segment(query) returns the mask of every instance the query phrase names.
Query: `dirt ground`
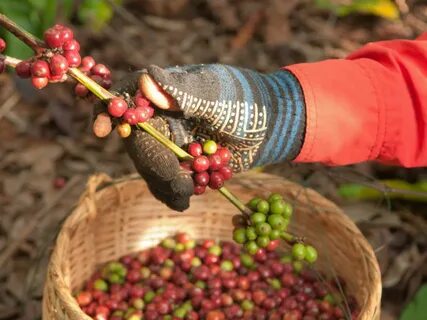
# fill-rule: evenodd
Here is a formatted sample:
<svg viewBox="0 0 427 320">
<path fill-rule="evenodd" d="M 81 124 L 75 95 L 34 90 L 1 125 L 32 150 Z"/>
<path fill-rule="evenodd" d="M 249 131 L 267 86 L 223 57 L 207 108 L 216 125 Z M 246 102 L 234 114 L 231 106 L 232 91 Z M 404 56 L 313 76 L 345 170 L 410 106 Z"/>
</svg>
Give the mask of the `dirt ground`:
<svg viewBox="0 0 427 320">
<path fill-rule="evenodd" d="M 288 64 L 332 58 L 343 58 L 350 52 L 371 41 L 399 38 L 413 39 L 427 29 L 427 5 L 424 1 L 402 0 L 397 2 L 402 13 L 401 20 L 392 22 L 380 18 L 354 15 L 346 18 L 339 18 L 314 6 L 312 0 L 223 0 L 213 1 L 191 0 L 128 0 L 123 7 L 117 7 L 111 24 L 97 34 L 77 24 L 75 30 L 84 52 L 92 54 L 96 60 L 111 66 L 116 81 L 129 72 L 151 64 L 166 65 L 219 62 L 252 68 L 268 72 Z M 43 281 L 48 257 L 61 223 L 83 190 L 87 177 L 95 172 L 104 172 L 117 178 L 135 170 L 124 152 L 119 137 L 114 134 L 103 140 L 96 139 L 91 132 L 91 103 L 73 98 L 71 86 L 52 85 L 41 93 L 37 92 L 26 82 L 7 75 L 0 75 L 0 319 L 36 319 L 40 317 L 40 304 Z M 316 165 L 284 165 L 269 167 L 268 170 L 315 189 L 342 206 L 369 239 L 377 254 L 383 274 L 384 295 L 382 309 L 382 319 L 396 319 L 407 302 L 426 279 L 427 263 L 427 225 L 425 203 L 406 201 L 394 201 L 390 204 L 384 199 L 373 201 L 346 202 L 337 194 L 337 188 L 341 183 L 351 181 L 375 186 L 385 194 L 386 190 L 378 179 L 397 178 L 412 182 L 427 178 L 427 172 L 423 169 L 410 170 L 367 164 L 343 168 L 330 169 Z"/>
</svg>

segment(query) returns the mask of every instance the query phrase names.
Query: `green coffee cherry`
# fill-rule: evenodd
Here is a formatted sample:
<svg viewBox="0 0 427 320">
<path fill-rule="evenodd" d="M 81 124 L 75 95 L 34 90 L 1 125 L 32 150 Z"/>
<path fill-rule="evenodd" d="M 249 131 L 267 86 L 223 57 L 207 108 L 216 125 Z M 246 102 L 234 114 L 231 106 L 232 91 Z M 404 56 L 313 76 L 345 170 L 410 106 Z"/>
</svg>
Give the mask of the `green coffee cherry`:
<svg viewBox="0 0 427 320">
<path fill-rule="evenodd" d="M 273 193 L 269 196 L 268 201 L 270 203 L 271 203 L 277 200 L 282 200 L 283 198 L 280 194 L 276 193 Z"/>
<path fill-rule="evenodd" d="M 250 241 L 245 244 L 245 247 L 249 254 L 253 255 L 257 252 L 259 248 L 255 241 Z"/>
<path fill-rule="evenodd" d="M 250 268 L 254 266 L 254 261 L 251 255 L 246 254 L 242 254 L 240 258 L 241 263 L 245 266 L 245 267 Z"/>
<path fill-rule="evenodd" d="M 263 248 L 267 247 L 270 242 L 270 240 L 268 236 L 259 236 L 256 241 L 256 242 L 259 247 Z"/>
<path fill-rule="evenodd" d="M 238 228 L 234 230 L 233 235 L 233 240 L 236 242 L 240 244 L 244 244 L 246 241 L 246 232 L 245 228 Z"/>
<path fill-rule="evenodd" d="M 255 228 L 253 227 L 247 227 L 246 230 L 246 236 L 247 240 L 252 241 L 250 240 L 255 240 L 257 238 L 257 234 Z"/>
<path fill-rule="evenodd" d="M 217 145 L 215 141 L 211 140 L 206 140 L 203 144 L 203 152 L 208 155 L 214 154 L 217 150 Z"/>
<path fill-rule="evenodd" d="M 299 273 L 301 272 L 303 268 L 303 264 L 302 261 L 293 261 L 292 266 L 293 264 L 293 269 L 295 273 Z"/>
<path fill-rule="evenodd" d="M 246 299 L 244 300 L 243 300 L 241 304 L 241 308 L 245 311 L 252 310 L 254 307 L 254 303 L 251 301 Z"/>
<path fill-rule="evenodd" d="M 286 229 L 287 225 L 286 220 L 279 214 L 273 214 L 268 217 L 268 222 L 271 226 L 272 228 L 280 231 L 284 231 Z"/>
<path fill-rule="evenodd" d="M 285 207 L 286 205 L 284 201 L 282 200 L 277 200 L 270 203 L 270 213 L 273 214 L 283 215 L 283 214 L 285 211 Z"/>
<path fill-rule="evenodd" d="M 167 238 L 163 240 L 162 239 L 161 245 L 165 248 L 170 249 L 174 249 L 176 245 L 176 243 L 175 239 L 171 238 Z"/>
<path fill-rule="evenodd" d="M 303 243 L 297 243 L 293 245 L 292 250 L 292 255 L 295 260 L 299 261 L 304 260 L 306 253 L 306 249 Z"/>
<path fill-rule="evenodd" d="M 305 259 L 307 262 L 312 264 L 313 263 L 317 260 L 318 256 L 317 250 L 312 246 L 308 245 L 305 248 Z"/>
<path fill-rule="evenodd" d="M 145 293 L 143 298 L 145 303 L 149 303 L 153 300 L 156 295 L 154 291 L 149 291 Z"/>
<path fill-rule="evenodd" d="M 293 212 L 293 208 L 292 207 L 289 203 L 285 203 L 285 205 L 284 212 L 282 214 L 284 218 L 289 220 L 291 217 Z"/>
<path fill-rule="evenodd" d="M 270 225 L 271 224 L 265 223 L 267 222 L 263 222 L 255 225 L 256 232 L 258 236 L 268 236 L 270 233 L 272 229 Z"/>
<path fill-rule="evenodd" d="M 250 217 L 250 221 L 251 219 L 252 224 L 256 224 L 258 223 L 265 222 L 266 220 L 266 215 L 260 212 L 254 212 Z"/>
<path fill-rule="evenodd" d="M 280 231 L 278 230 L 272 229 L 269 235 L 269 236 L 271 240 L 275 240 L 280 238 Z"/>
<path fill-rule="evenodd" d="M 108 291 L 108 285 L 106 281 L 102 279 L 97 279 L 94 283 L 93 285 L 94 289 L 101 291 L 105 291 L 104 292 Z"/>
<path fill-rule="evenodd" d="M 222 250 L 221 246 L 217 245 L 214 245 L 210 247 L 208 251 L 209 253 L 214 255 L 216 256 L 220 256 L 222 252 Z"/>
<path fill-rule="evenodd" d="M 266 214 L 269 212 L 269 207 L 270 209 L 269 203 L 265 200 L 260 200 L 257 204 L 256 208 L 257 212 L 260 212 Z"/>
<path fill-rule="evenodd" d="M 232 261 L 228 260 L 224 260 L 224 262 L 223 260 L 220 266 L 223 271 L 232 271 L 234 269 L 234 265 L 233 265 Z"/>
<path fill-rule="evenodd" d="M 256 197 L 252 199 L 248 202 L 247 206 L 251 209 L 254 210 L 256 210 L 256 209 L 258 202 L 262 200 L 262 199 L 258 197 Z"/>
<path fill-rule="evenodd" d="M 281 289 L 281 283 L 279 279 L 275 278 L 271 279 L 268 280 L 268 281 L 270 285 L 273 289 L 277 290 Z"/>
</svg>

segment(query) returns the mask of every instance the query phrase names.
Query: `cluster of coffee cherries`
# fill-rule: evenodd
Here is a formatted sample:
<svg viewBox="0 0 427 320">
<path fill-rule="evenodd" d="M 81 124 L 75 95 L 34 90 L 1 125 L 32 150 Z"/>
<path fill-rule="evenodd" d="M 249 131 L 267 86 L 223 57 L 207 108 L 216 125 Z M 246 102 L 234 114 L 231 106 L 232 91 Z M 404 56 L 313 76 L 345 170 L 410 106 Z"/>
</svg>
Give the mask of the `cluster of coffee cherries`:
<svg viewBox="0 0 427 320">
<path fill-rule="evenodd" d="M 173 237 L 165 238 L 158 246 L 130 255 L 124 256 L 118 261 L 109 262 L 91 277 L 84 287 L 76 296 L 76 300 L 85 313 L 97 320 L 177 320 L 181 319 L 192 320 L 204 319 L 211 320 L 237 319 L 304 320 L 324 319 L 328 320 L 341 320 L 351 317 L 342 310 L 338 287 L 345 288 L 345 284 L 325 281 L 326 277 L 309 268 L 297 269 L 291 264 L 292 258 L 276 250 L 261 249 L 253 256 L 241 251 L 241 246 L 231 242 L 216 242 L 212 240 L 205 240 L 197 243 L 183 232 Z M 357 318 L 357 305 L 352 298 L 346 298 L 352 320 Z"/>
<path fill-rule="evenodd" d="M 0 54 L 3 53 L 6 48 L 6 43 L 4 39 L 2 38 L 0 38 Z M 5 62 L 3 58 L 1 59 L 0 60 L 0 73 L 3 73 L 5 69 Z"/>
<path fill-rule="evenodd" d="M 86 56 L 82 58 L 81 63 L 78 69 L 83 72 L 98 84 L 104 88 L 108 89 L 112 86 L 111 72 L 109 68 L 103 64 L 100 63 L 96 63 L 95 59 L 91 56 Z M 81 83 L 77 83 L 74 89 L 75 94 L 80 97 L 86 97 L 90 96 L 90 92 L 88 88 Z"/>
<path fill-rule="evenodd" d="M 15 71 L 18 76 L 22 78 L 31 78 L 32 83 L 35 88 L 40 89 L 44 88 L 49 82 L 59 82 L 65 80 L 65 75 L 69 67 L 75 67 L 79 66 L 81 62 L 81 58 L 79 53 L 80 47 L 79 43 L 74 39 L 74 35 L 71 29 L 62 25 L 57 24 L 51 28 L 47 29 L 44 34 L 44 40 L 47 47 L 42 53 L 28 60 L 23 61 L 17 64 Z"/>
<path fill-rule="evenodd" d="M 233 233 L 233 240 L 238 243 L 244 245 L 249 254 L 256 254 L 260 248 L 276 247 L 281 239 L 290 240 L 289 235 L 286 231 L 293 213 L 293 209 L 291 205 L 285 201 L 280 194 L 272 193 L 267 200 L 257 197 L 253 198 L 247 205 L 252 211 L 249 218 L 250 221 L 243 220 L 240 222 L 235 223 L 236 227 Z M 292 254 L 297 261 L 305 261 L 309 263 L 314 263 L 317 259 L 317 252 L 314 247 L 300 243 L 294 243 L 292 249 Z"/>
<path fill-rule="evenodd" d="M 219 146 L 214 140 L 207 140 L 202 144 L 198 142 L 193 142 L 188 145 L 188 153 L 195 158 L 190 161 L 181 162 L 181 167 L 190 172 L 192 175 L 194 182 L 194 194 L 197 195 L 203 194 L 208 186 L 212 189 L 219 189 L 223 186 L 225 181 L 231 179 L 233 173 L 231 168 L 228 165 L 232 155 L 230 151 L 225 147 Z"/>
<path fill-rule="evenodd" d="M 145 122 L 154 116 L 154 109 L 149 100 L 144 97 L 141 91 L 137 90 L 134 97 L 116 97 L 111 99 L 108 103 L 107 109 L 109 116 L 119 122 L 117 126 L 117 131 L 119 135 L 123 138 L 128 137 L 131 133 L 131 126 L 140 123 Z"/>
</svg>

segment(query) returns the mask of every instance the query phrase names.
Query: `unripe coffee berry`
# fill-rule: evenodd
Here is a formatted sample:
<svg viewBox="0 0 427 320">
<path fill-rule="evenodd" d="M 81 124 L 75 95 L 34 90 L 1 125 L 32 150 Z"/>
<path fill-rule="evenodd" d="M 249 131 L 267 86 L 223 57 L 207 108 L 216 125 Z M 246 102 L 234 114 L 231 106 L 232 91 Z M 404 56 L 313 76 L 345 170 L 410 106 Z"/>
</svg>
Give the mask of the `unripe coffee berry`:
<svg viewBox="0 0 427 320">
<path fill-rule="evenodd" d="M 203 143 L 203 152 L 208 155 L 214 154 L 217 150 L 217 145 L 215 141 L 211 140 L 208 140 Z"/>
<path fill-rule="evenodd" d="M 127 138 L 131 133 L 131 126 L 127 123 L 122 123 L 117 126 L 117 131 L 120 137 L 123 138 Z"/>
<path fill-rule="evenodd" d="M 303 243 L 297 243 L 293 245 L 292 250 L 292 255 L 294 259 L 299 260 L 303 260 L 305 257 L 306 253 L 306 249 Z"/>
</svg>

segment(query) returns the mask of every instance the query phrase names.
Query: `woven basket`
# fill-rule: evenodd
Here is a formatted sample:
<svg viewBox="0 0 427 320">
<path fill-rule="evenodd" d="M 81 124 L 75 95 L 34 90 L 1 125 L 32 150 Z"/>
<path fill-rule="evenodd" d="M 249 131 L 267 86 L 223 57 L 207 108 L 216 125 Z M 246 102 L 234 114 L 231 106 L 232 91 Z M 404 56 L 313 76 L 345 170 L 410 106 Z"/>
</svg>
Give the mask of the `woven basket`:
<svg viewBox="0 0 427 320">
<path fill-rule="evenodd" d="M 154 245 L 161 239 L 178 231 L 187 231 L 194 239 L 212 238 L 220 240 L 230 240 L 233 227 L 230 219 L 237 210 L 217 192 L 209 191 L 202 196 L 193 197 L 190 209 L 183 213 L 175 213 L 153 198 L 142 180 L 113 181 L 105 175 L 97 175 L 89 180 L 88 187 L 77 206 L 62 227 L 50 260 L 44 292 L 43 307 L 43 319 L 87 320 L 91 319 L 82 312 L 72 295 L 97 268 L 101 264 L 129 253 Z M 239 176 L 226 184 L 238 197 L 245 201 L 256 195 L 266 196 L 271 192 L 279 192 L 294 205 L 295 212 L 290 231 L 306 237 L 308 241 L 315 244 L 319 251 L 319 259 L 318 268 L 329 274 L 337 274 L 346 281 L 348 292 L 354 296 L 361 306 L 360 320 L 379 319 L 380 310 L 381 284 L 380 272 L 373 250 L 361 233 L 349 218 L 336 206 L 314 191 L 300 186 L 273 175 L 258 173 L 247 173 Z"/>
</svg>

